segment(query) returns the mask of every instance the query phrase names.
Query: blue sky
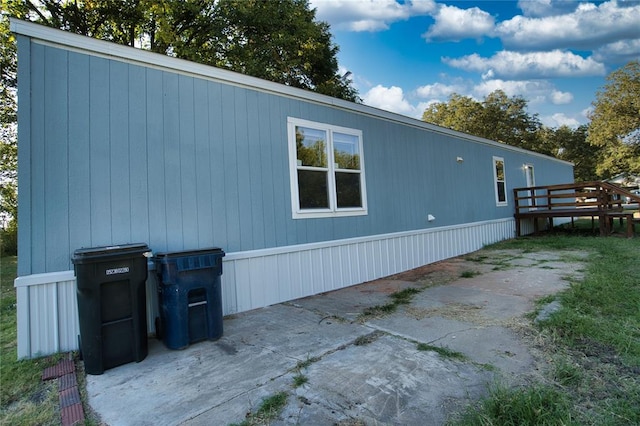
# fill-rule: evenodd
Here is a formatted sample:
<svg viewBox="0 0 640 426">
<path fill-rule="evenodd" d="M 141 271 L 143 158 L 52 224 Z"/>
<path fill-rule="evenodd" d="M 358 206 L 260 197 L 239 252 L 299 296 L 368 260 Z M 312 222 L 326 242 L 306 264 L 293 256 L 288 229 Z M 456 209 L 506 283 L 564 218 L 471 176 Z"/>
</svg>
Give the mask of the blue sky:
<svg viewBox="0 0 640 426">
<path fill-rule="evenodd" d="M 365 104 L 417 118 L 430 103 L 447 100 L 453 92 L 480 100 L 495 89 L 503 89 L 509 96 L 520 95 L 529 101 L 529 114 L 537 114 L 544 124 L 551 127 L 563 125 L 575 126 L 589 122 L 587 115 L 598 90 L 604 85 L 606 75 L 630 61 L 640 59 L 640 0 L 595 2 L 536 0 L 507 1 L 359 0 L 310 0 L 311 7 L 316 9 L 316 18 L 330 24 L 335 43 L 341 48 L 338 56 L 341 72 L 350 71 L 352 80 Z"/>
</svg>

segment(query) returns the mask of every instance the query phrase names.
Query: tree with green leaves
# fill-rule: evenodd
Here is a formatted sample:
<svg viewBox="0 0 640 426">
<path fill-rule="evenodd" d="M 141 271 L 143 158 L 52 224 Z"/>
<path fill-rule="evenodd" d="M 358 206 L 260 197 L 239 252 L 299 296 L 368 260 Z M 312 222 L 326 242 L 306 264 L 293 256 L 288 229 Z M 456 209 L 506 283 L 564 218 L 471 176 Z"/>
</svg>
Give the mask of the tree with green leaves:
<svg viewBox="0 0 640 426">
<path fill-rule="evenodd" d="M 311 10 L 307 0 L 219 0 L 214 20 L 216 29 L 219 33 L 218 44 L 215 48 L 215 53 L 219 58 L 216 65 L 269 80 L 281 82 L 285 84 L 355 101 L 355 91 L 338 74 L 337 54 L 339 48 L 332 42 L 328 23 L 315 21 L 315 10 Z"/>
<path fill-rule="evenodd" d="M 316 21 L 315 9 L 311 9 L 307 0 L 121 0 L 77 0 L 72 2 L 63 0 L 24 1 L 36 21 L 50 26 L 93 37 L 133 46 L 138 41 L 150 50 L 201 63 L 217 66 L 253 76 L 353 101 L 359 100 L 357 92 L 348 81 L 340 77 L 337 60 L 338 47 L 333 43 L 328 23 Z"/>
<path fill-rule="evenodd" d="M 440 102 L 431 104 L 424 112 L 422 118 L 423 121 L 431 123 L 473 135 L 482 136 L 484 133 L 484 126 L 482 122 L 483 110 L 482 103 L 471 98 L 454 93 L 449 98 L 448 102 Z"/>
<path fill-rule="evenodd" d="M 16 227 L 17 213 L 17 117 L 16 110 L 17 68 L 16 47 L 15 38 L 9 29 L 9 16 L 25 17 L 26 9 L 20 0 L 2 0 L 2 6 L 3 13 L 0 17 L 0 169 L 0 230 L 2 242 L 0 246 L 2 253 L 15 254 L 16 250 L 17 226 Z"/>
<path fill-rule="evenodd" d="M 577 182 L 593 181 L 599 178 L 596 172 L 596 167 L 601 157 L 602 147 L 589 144 L 587 141 L 588 125 L 583 125 L 573 129 L 567 126 L 562 126 L 556 129 L 544 127 L 539 133 L 540 138 L 543 144 L 556 150 L 556 157 L 574 163 L 574 177 Z"/>
<path fill-rule="evenodd" d="M 527 102 L 524 98 L 518 96 L 508 97 L 502 90 L 496 90 L 485 97 L 482 102 L 454 93 L 447 102 L 436 103 L 429 106 L 423 114 L 423 121 L 429 122 L 456 130 L 515 146 L 546 154 L 553 155 L 554 153 L 552 148 L 540 143 L 537 133 L 542 127 L 536 115 L 531 116 L 526 112 Z"/>
<path fill-rule="evenodd" d="M 596 100 L 592 104 L 594 108 L 590 116 L 591 122 L 589 126 L 587 139 L 590 144 L 602 148 L 602 156 L 597 168 L 598 175 L 604 178 L 608 178 L 620 173 L 640 174 L 640 61 L 634 60 L 608 75 L 606 84 L 597 94 Z"/>
</svg>

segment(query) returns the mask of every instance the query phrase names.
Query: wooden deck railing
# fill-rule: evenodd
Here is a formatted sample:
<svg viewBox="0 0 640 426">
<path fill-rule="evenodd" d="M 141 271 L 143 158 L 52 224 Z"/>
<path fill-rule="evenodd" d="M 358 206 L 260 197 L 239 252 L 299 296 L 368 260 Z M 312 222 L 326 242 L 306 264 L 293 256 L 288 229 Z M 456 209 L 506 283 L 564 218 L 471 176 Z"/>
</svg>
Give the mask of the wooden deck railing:
<svg viewBox="0 0 640 426">
<path fill-rule="evenodd" d="M 627 222 L 627 237 L 633 236 L 635 223 L 640 223 L 640 196 L 632 193 L 614 184 L 598 181 L 518 188 L 513 189 L 515 204 L 516 234 L 521 236 L 521 219 L 533 219 L 534 231 L 538 231 L 538 218 L 546 218 L 552 228 L 554 217 L 568 217 L 572 220 L 577 217 L 585 217 L 598 218 L 600 235 L 610 235 L 614 217 Z M 625 209 L 623 205 L 627 199 L 639 205 L 634 209 Z M 638 218 L 634 218 L 634 210 L 639 214 Z"/>
</svg>

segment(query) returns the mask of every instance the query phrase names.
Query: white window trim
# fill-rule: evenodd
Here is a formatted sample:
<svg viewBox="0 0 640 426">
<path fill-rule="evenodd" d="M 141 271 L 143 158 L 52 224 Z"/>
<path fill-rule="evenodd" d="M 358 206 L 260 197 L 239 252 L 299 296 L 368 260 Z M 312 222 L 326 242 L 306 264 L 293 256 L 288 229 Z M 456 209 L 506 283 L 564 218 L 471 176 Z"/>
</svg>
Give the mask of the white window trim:
<svg viewBox="0 0 640 426">
<path fill-rule="evenodd" d="M 292 215 L 293 219 L 319 218 L 334 217 L 359 216 L 368 214 L 365 178 L 365 172 L 362 131 L 355 129 L 320 123 L 288 116 L 287 122 L 291 197 Z M 328 186 L 330 207 L 326 209 L 300 209 L 297 166 L 296 136 L 295 131 L 296 126 L 300 126 L 327 131 L 329 135 L 328 146 L 328 172 L 329 179 Z M 333 156 L 333 143 L 332 136 L 333 132 L 356 136 L 359 142 L 361 187 L 362 207 L 352 208 L 337 208 L 335 182 L 335 168 Z"/>
<path fill-rule="evenodd" d="M 494 190 L 495 194 L 496 206 L 508 206 L 508 195 L 506 179 L 506 164 L 504 158 L 502 157 L 493 156 L 492 167 L 494 179 Z M 500 201 L 499 196 L 497 185 L 499 181 L 498 178 L 496 168 L 496 162 L 501 161 L 503 165 L 504 180 L 501 181 L 504 183 L 504 195 L 505 201 Z"/>
</svg>

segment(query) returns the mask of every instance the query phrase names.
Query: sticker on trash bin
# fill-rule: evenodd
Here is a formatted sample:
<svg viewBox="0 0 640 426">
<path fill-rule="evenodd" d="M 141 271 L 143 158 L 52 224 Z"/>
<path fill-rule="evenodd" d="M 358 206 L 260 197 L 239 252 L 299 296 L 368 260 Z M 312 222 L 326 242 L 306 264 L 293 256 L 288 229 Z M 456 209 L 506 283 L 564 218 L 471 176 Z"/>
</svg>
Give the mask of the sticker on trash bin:
<svg viewBox="0 0 640 426">
<path fill-rule="evenodd" d="M 130 270 L 130 268 L 128 267 L 121 267 L 119 268 L 107 269 L 106 271 L 106 275 L 111 275 L 128 273 Z"/>
</svg>

